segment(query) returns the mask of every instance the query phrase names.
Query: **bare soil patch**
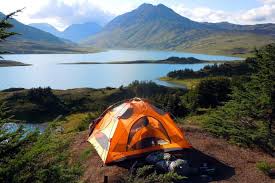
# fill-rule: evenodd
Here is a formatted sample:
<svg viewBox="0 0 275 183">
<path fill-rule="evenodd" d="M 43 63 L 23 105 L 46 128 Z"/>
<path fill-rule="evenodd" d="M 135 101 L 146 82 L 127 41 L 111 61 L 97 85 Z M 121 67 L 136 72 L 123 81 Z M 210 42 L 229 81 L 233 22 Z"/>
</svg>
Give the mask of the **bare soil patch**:
<svg viewBox="0 0 275 183">
<path fill-rule="evenodd" d="M 233 182 L 248 183 L 268 183 L 275 182 L 256 168 L 256 163 L 260 161 L 266 161 L 271 163 L 275 163 L 275 159 L 261 151 L 257 149 L 249 149 L 243 148 L 230 144 L 223 139 L 214 137 L 198 128 L 190 126 L 183 127 L 186 136 L 195 149 L 187 153 L 181 154 L 189 159 L 192 165 L 198 166 L 202 163 L 208 163 L 208 165 L 217 168 L 217 176 L 212 178 L 213 179 L 206 182 L 224 182 L 229 183 Z M 109 182 L 116 182 L 120 176 L 126 173 L 127 169 L 120 166 L 104 166 L 100 158 L 94 150 L 82 163 L 84 166 L 84 173 L 80 180 L 84 182 L 102 183 L 105 175 L 109 177 Z M 91 146 L 86 140 L 87 138 L 87 131 L 77 134 L 74 141 L 71 146 L 72 157 L 72 161 L 79 161 L 79 158 L 84 151 Z M 202 182 L 201 179 L 193 178 L 191 182 Z"/>
</svg>

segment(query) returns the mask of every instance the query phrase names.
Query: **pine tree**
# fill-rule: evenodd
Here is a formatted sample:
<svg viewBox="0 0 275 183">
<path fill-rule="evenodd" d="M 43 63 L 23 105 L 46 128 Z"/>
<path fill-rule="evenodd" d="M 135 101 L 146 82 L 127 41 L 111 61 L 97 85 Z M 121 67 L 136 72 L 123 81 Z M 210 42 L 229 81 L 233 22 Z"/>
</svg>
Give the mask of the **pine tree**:
<svg viewBox="0 0 275 183">
<path fill-rule="evenodd" d="M 8 21 L 14 16 L 18 13 L 22 11 L 24 9 L 19 9 L 21 10 L 18 10 L 14 12 L 9 14 L 1 20 L 0 21 L 0 43 L 4 41 L 8 38 L 12 36 L 16 35 L 19 33 L 13 32 L 9 32 L 9 29 L 13 27 L 13 25 Z M 7 53 L 6 51 L 1 51 L 0 49 L 0 54 Z M 0 58 L 2 58 L 1 55 Z"/>
<path fill-rule="evenodd" d="M 206 123 L 207 128 L 212 132 L 230 139 L 231 140 L 240 144 L 252 145 L 256 144 L 271 153 L 275 148 L 274 130 L 275 100 L 275 44 L 270 44 L 256 51 L 254 58 L 252 58 L 250 64 L 253 69 L 253 72 L 249 80 L 239 85 L 233 89 L 233 93 L 231 96 L 231 100 L 218 110 L 211 115 L 207 124 Z"/>
</svg>

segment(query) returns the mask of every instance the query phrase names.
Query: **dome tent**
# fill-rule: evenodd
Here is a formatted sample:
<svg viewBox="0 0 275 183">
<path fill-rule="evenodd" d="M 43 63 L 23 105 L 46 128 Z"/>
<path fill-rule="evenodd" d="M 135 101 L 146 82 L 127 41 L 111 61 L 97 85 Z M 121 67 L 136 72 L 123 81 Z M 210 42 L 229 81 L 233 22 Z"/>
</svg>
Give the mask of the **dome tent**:
<svg viewBox="0 0 275 183">
<path fill-rule="evenodd" d="M 90 132 L 88 140 L 95 148 L 104 163 L 107 164 L 124 160 L 133 157 L 142 155 L 151 152 L 161 150 L 165 152 L 180 150 L 192 147 L 185 138 L 183 133 L 176 125 L 169 115 L 151 104 L 148 101 L 138 98 L 133 99 L 127 100 L 120 104 L 111 106 L 97 119 L 90 125 Z"/>
</svg>

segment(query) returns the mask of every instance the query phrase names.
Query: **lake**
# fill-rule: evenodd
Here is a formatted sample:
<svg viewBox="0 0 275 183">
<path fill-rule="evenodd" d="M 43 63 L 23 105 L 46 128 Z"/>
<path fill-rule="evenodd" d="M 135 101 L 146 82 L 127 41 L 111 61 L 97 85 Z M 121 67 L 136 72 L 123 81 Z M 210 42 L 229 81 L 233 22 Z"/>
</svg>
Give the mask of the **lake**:
<svg viewBox="0 0 275 183">
<path fill-rule="evenodd" d="M 164 76 L 170 71 L 188 68 L 195 70 L 199 70 L 208 64 L 179 65 L 157 64 L 109 64 L 73 65 L 64 65 L 59 63 L 82 62 L 102 62 L 123 61 L 146 60 L 154 60 L 165 59 L 172 56 L 183 57 L 193 57 L 205 60 L 226 60 L 228 61 L 241 59 L 240 58 L 223 56 L 213 56 L 209 55 L 188 53 L 168 51 L 151 51 L 117 50 L 108 50 L 110 51 L 96 53 L 84 54 L 18 54 L 4 55 L 4 59 L 18 61 L 34 65 L 23 67 L 0 67 L 0 89 L 5 89 L 13 87 L 21 87 L 25 88 L 40 87 L 46 87 L 48 86 L 54 89 L 65 89 L 86 87 L 95 88 L 103 88 L 108 86 L 113 87 L 125 86 L 135 80 L 151 80 L 163 85 L 171 86 L 171 84 L 157 80 L 158 78 Z"/>
<path fill-rule="evenodd" d="M 48 123 L 15 123 L 11 122 L 9 123 L 5 123 L 2 128 L 2 129 L 7 130 L 8 133 L 15 132 L 22 124 L 23 128 L 27 133 L 32 131 L 39 130 L 40 132 L 41 133 L 45 131 L 48 125 Z"/>
</svg>

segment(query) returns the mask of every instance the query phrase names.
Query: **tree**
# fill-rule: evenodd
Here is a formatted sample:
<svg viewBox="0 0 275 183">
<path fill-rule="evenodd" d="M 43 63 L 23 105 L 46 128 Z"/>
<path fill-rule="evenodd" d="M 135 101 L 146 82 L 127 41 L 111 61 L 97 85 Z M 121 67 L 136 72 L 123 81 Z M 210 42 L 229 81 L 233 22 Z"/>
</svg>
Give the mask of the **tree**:
<svg viewBox="0 0 275 183">
<path fill-rule="evenodd" d="M 22 126 L 20 126 L 16 129 L 7 128 L 7 124 L 13 121 L 11 117 L 7 117 L 7 107 L 3 104 L 1 105 L 0 106 L 0 158 L 0 182 L 10 182 L 9 179 L 16 171 L 14 168 L 14 160 L 19 156 L 25 151 L 35 142 L 38 135 L 38 132 L 28 133 L 24 130 Z"/>
<path fill-rule="evenodd" d="M 211 78 L 202 80 L 197 87 L 198 101 L 199 106 L 202 107 L 208 108 L 209 107 L 215 107 L 225 102 L 229 99 L 229 95 L 231 92 L 231 81 L 229 80 L 231 79 L 219 77 L 221 78 Z"/>
<path fill-rule="evenodd" d="M 244 80 L 243 84 L 238 84 L 233 90 L 230 101 L 226 103 L 224 107 L 220 107 L 218 110 L 211 114 L 206 124 L 206 128 L 212 132 L 220 136 L 223 136 L 239 144 L 252 145 L 257 145 L 261 147 L 265 150 L 272 153 L 275 148 L 274 127 L 275 105 L 275 44 L 270 44 L 256 51 L 254 58 L 250 59 L 250 64 L 253 69 L 253 72 L 249 80 Z"/>
<path fill-rule="evenodd" d="M 274 122 L 275 112 L 275 56 L 275 44 L 270 44 L 261 49 L 256 51 L 256 61 L 253 65 L 255 72 L 256 73 L 252 75 L 252 79 L 250 83 L 248 83 L 246 87 L 251 91 L 249 92 L 256 95 L 255 98 L 258 104 L 254 106 L 250 106 L 255 108 L 256 113 L 256 117 L 261 118 L 266 120 L 270 138 L 272 135 L 272 127 Z"/>
<path fill-rule="evenodd" d="M 13 129 L 7 127 L 7 124 L 15 121 L 7 115 L 8 109 L 4 103 L 0 103 L 0 159 L 0 182 L 9 182 L 10 175 L 15 173 L 14 167 L 12 167 L 13 161 L 17 157 L 23 152 L 32 144 L 36 141 L 37 132 L 27 134 L 21 125 L 17 128 Z M 8 21 L 10 19 L 17 13 L 23 10 L 18 10 L 10 14 L 0 21 L 0 42 L 4 42 L 7 38 L 17 34 L 18 33 L 12 32 L 8 32 L 8 28 L 9 29 L 13 27 Z M 0 53 L 7 53 L 5 52 L 0 50 Z"/>
<path fill-rule="evenodd" d="M 21 10 L 18 10 L 9 14 L 1 20 L 0 21 L 0 43 L 4 41 L 8 38 L 12 36 L 19 34 L 15 32 L 9 32 L 8 30 L 14 26 L 8 21 L 14 16 L 18 13 L 22 11 L 24 9 L 19 9 Z M 7 53 L 6 51 L 1 51 L 0 49 L 0 54 Z M 1 55 L 0 58 L 2 58 Z"/>
</svg>

